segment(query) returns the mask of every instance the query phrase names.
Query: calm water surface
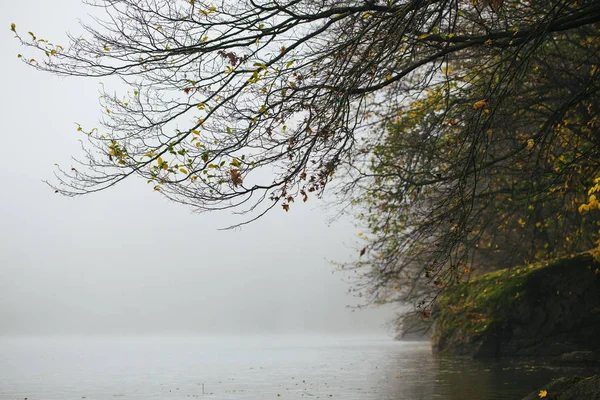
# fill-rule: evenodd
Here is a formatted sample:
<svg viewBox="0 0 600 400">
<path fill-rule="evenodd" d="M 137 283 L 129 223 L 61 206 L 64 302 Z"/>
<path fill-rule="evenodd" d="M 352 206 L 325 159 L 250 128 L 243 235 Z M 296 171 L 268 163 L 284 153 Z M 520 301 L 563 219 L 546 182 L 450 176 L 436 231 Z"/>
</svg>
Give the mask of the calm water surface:
<svg viewBox="0 0 600 400">
<path fill-rule="evenodd" d="M 482 399 L 519 399 L 554 378 L 566 375 L 591 375 L 593 371 L 551 368 L 539 362 L 479 362 L 433 357 L 428 343 L 412 342 L 395 342 L 389 339 L 302 337 L 106 337 L 0 338 L 0 399 L 57 400 L 84 399 L 269 399 L 334 398 L 350 400 Z"/>
</svg>

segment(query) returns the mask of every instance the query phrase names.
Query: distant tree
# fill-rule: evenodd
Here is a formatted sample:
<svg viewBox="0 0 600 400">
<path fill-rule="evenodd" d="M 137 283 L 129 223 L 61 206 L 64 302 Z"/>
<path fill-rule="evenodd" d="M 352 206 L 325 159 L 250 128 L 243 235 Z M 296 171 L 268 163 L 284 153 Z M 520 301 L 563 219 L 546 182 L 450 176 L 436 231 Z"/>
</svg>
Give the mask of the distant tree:
<svg viewBox="0 0 600 400">
<path fill-rule="evenodd" d="M 345 267 L 360 269 L 363 274 L 358 286 L 376 302 L 411 301 L 420 306 L 427 305 L 443 288 L 477 269 L 484 272 L 592 249 L 598 236 L 599 214 L 581 214 L 584 210 L 599 208 L 593 193 L 599 191 L 600 163 L 600 25 L 591 26 L 550 34 L 520 48 L 513 58 L 506 55 L 514 49 L 500 47 L 470 59 L 449 59 L 442 77 L 433 77 L 422 94 L 400 108 L 396 117 L 391 119 L 382 137 L 368 138 L 364 152 L 372 155 L 370 168 L 356 177 L 345 190 L 352 195 L 360 185 L 361 196 L 354 199 L 370 232 L 359 261 Z"/>
<path fill-rule="evenodd" d="M 103 119 L 100 128 L 82 126 L 78 129 L 87 136 L 79 165 L 57 171 L 56 191 L 68 195 L 80 195 L 106 189 L 131 176 L 140 176 L 164 196 L 200 211 L 232 208 L 247 214 L 244 223 L 259 217 L 278 204 L 287 212 L 293 202 L 321 193 L 337 171 L 339 176 L 361 167 L 365 157 L 356 143 L 393 122 L 398 112 L 426 92 L 437 81 L 457 81 L 445 69 L 454 59 L 473 66 L 472 75 L 501 66 L 503 73 L 487 74 L 509 83 L 522 79 L 522 72 L 531 67 L 527 60 L 555 35 L 583 28 L 595 30 L 594 23 L 600 21 L 600 3 L 592 0 L 511 1 L 419 0 L 351 1 L 325 0 L 247 1 L 89 0 L 103 16 L 83 24 L 84 35 L 68 37 L 68 43 L 62 46 L 33 34 L 21 34 L 14 24 L 10 28 L 27 49 L 39 51 L 37 55 L 18 55 L 31 67 L 60 75 L 86 77 L 116 76 L 129 86 L 127 93 L 115 94 L 109 89 L 101 95 Z M 464 170 L 477 170 L 483 159 L 478 152 L 490 121 L 504 117 L 495 111 L 499 103 L 512 101 L 511 85 L 501 84 L 497 90 L 482 93 L 485 106 L 473 110 L 465 122 L 474 134 L 463 145 L 473 150 L 465 160 Z M 473 212 L 468 195 L 460 200 L 465 213 Z M 458 223 L 459 233 L 465 229 L 459 218 L 444 224 Z M 453 248 L 435 250 L 451 254 Z"/>
</svg>

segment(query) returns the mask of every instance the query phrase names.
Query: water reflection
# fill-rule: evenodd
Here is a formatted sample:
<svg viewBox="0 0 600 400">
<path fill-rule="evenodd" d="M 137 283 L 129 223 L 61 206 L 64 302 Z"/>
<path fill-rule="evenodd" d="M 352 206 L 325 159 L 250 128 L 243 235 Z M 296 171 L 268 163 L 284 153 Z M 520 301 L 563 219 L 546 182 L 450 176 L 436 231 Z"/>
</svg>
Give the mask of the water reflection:
<svg viewBox="0 0 600 400">
<path fill-rule="evenodd" d="M 549 359 L 525 359 L 475 360 L 464 358 L 437 357 L 432 354 L 428 345 L 418 344 L 412 349 L 394 352 L 392 365 L 401 365 L 400 369 L 411 371 L 408 378 L 398 379 L 390 388 L 391 394 L 389 399 L 400 400 L 442 399 L 449 400 L 477 399 L 484 400 L 519 399 L 554 379 L 564 376 L 589 376 L 600 372 L 598 369 L 576 366 L 564 367 L 553 365 Z"/>
<path fill-rule="evenodd" d="M 582 368 L 556 368 L 540 360 L 523 360 L 479 361 L 432 356 L 429 344 L 422 342 L 402 343 L 389 340 L 289 337 L 241 337 L 219 338 L 193 337 L 185 338 L 163 337 L 151 338 L 145 337 L 29 338 L 6 339 L 0 337 L 0 399 L 33 399 L 56 400 L 85 398 L 92 399 L 178 399 L 205 398 L 211 400 L 230 400 L 332 398 L 347 400 L 427 400 L 434 399 L 455 400 L 474 399 L 483 400 L 518 399 L 555 378 L 572 375 L 592 375 L 595 371 Z"/>
</svg>

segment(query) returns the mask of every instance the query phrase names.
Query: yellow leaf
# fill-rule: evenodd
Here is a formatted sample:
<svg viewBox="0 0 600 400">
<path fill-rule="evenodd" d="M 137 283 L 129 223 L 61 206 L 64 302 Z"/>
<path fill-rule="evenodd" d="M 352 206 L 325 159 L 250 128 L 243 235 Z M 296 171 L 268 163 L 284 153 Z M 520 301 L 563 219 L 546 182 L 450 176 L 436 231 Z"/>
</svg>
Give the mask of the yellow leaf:
<svg viewBox="0 0 600 400">
<path fill-rule="evenodd" d="M 541 398 L 543 398 L 547 397 L 548 392 L 545 390 L 540 390 L 539 394 L 537 395 Z"/>
<path fill-rule="evenodd" d="M 158 157 L 157 162 L 159 166 L 162 165 L 163 161 L 164 160 L 160 157 Z"/>
<path fill-rule="evenodd" d="M 16 32 L 16 27 L 15 23 L 11 23 L 11 31 Z"/>
<path fill-rule="evenodd" d="M 420 39 L 424 39 L 430 36 L 428 33 L 426 33 L 421 35 L 417 38 Z"/>
<path fill-rule="evenodd" d="M 534 144 L 534 139 L 529 139 L 527 140 L 527 144 L 526 148 L 527 150 L 531 150 L 533 148 Z"/>
<path fill-rule="evenodd" d="M 198 130 L 192 129 L 191 132 L 192 133 L 195 135 L 199 135 L 200 133 Z"/>
<path fill-rule="evenodd" d="M 188 174 L 188 172 L 185 168 L 181 168 L 178 170 L 184 174 Z"/>
<path fill-rule="evenodd" d="M 208 36 L 206 36 L 202 38 L 203 43 L 204 42 L 208 41 L 209 37 L 208 39 Z"/>
<path fill-rule="evenodd" d="M 473 104 L 473 108 L 476 109 L 480 109 L 486 106 L 487 105 L 487 101 L 485 100 L 479 100 Z"/>
<path fill-rule="evenodd" d="M 109 47 L 105 45 L 104 47 L 104 51 L 109 52 L 110 50 L 110 48 Z"/>
</svg>

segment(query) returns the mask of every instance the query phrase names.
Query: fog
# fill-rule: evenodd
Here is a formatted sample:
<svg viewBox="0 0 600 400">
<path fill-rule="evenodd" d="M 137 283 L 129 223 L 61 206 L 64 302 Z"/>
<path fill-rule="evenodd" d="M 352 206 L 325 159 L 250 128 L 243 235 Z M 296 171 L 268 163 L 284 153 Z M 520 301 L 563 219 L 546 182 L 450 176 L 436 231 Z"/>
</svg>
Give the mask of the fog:
<svg viewBox="0 0 600 400">
<path fill-rule="evenodd" d="M 21 32 L 31 31 L 58 44 L 66 42 L 65 31 L 78 32 L 77 17 L 86 21 L 86 8 L 77 1 L 45 2 L 0 0 L 0 38 L 4 93 L 0 99 L 2 150 L 0 173 L 0 335 L 79 334 L 147 334 L 162 333 L 225 334 L 304 333 L 361 334 L 386 332 L 385 322 L 394 316 L 390 308 L 353 311 L 345 306 L 359 304 L 359 299 L 347 295 L 350 276 L 335 272 L 330 260 L 343 261 L 357 255 L 354 249 L 358 231 L 348 219 L 329 222 L 336 210 L 324 211 L 321 203 L 312 199 L 306 204 L 294 205 L 287 214 L 278 208 L 258 221 L 239 229 L 224 231 L 217 230 L 241 220 L 230 213 L 196 214 L 186 207 L 169 202 L 140 180 L 129 180 L 108 191 L 78 198 L 65 198 L 55 193 L 41 181 L 52 178 L 54 163 L 70 167 L 70 157 L 81 153 L 76 123 L 97 127 L 100 109 L 98 105 L 98 81 L 60 78 L 35 71 L 21 63 L 16 54 L 29 51 L 20 47 L 9 28 L 13 22 Z"/>
</svg>

